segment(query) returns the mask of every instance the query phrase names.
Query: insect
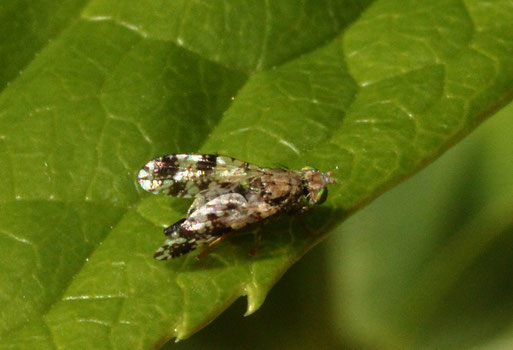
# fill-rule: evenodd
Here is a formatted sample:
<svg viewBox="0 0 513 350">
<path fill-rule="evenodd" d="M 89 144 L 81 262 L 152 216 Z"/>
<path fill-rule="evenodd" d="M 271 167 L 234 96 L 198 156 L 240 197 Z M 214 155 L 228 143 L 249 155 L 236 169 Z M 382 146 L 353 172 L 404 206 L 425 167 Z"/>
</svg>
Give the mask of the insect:
<svg viewBox="0 0 513 350">
<path fill-rule="evenodd" d="M 324 174 L 314 168 L 306 167 L 298 171 L 262 168 L 230 157 L 210 154 L 170 154 L 151 160 L 139 171 L 138 182 L 145 191 L 185 198 L 195 198 L 185 217 L 164 230 L 167 239 L 154 255 L 156 260 L 168 260 L 186 254 L 204 245 L 209 249 L 230 236 L 233 232 L 281 213 L 291 214 L 305 212 L 314 205 L 323 203 L 327 197 L 327 184 L 335 183 L 330 172 Z"/>
</svg>

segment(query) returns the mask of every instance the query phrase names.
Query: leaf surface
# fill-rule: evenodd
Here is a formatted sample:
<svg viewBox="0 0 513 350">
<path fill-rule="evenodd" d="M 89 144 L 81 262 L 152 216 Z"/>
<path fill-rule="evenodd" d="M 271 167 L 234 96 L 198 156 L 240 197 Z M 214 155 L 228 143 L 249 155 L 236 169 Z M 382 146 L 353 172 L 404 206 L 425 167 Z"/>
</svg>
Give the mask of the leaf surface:
<svg viewBox="0 0 513 350">
<path fill-rule="evenodd" d="M 0 336 L 5 347 L 85 349 L 114 348 L 124 349 L 157 347 L 173 337 L 185 338 L 207 324 L 241 295 L 248 295 L 248 314 L 258 309 L 272 285 L 299 258 L 347 215 L 426 165 L 513 97 L 513 8 L 509 1 L 435 1 L 421 5 L 416 1 L 253 1 L 197 2 L 131 1 L 115 2 L 98 0 L 86 2 L 79 17 L 66 23 L 51 42 L 43 46 L 19 76 L 5 75 L 9 83 L 0 96 L 0 174 L 0 239 Z M 162 154 L 200 151 L 226 154 L 263 166 L 282 164 L 294 169 L 309 165 L 334 172 L 340 184 L 332 186 L 328 201 L 305 218 L 305 224 L 284 218 L 266 225 L 261 249 L 251 258 L 252 237 L 244 236 L 230 240 L 199 261 L 192 255 L 166 263 L 154 261 L 151 254 L 163 242 L 162 228 L 183 217 L 189 202 L 144 194 L 135 181 L 138 170 L 147 160 Z"/>
</svg>

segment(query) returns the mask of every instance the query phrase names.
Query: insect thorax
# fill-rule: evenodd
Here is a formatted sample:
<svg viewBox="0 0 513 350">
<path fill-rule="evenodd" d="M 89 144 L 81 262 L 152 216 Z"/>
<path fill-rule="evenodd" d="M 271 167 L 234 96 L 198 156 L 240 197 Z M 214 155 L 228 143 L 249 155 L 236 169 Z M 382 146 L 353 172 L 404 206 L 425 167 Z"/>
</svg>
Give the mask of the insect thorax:
<svg viewBox="0 0 513 350">
<path fill-rule="evenodd" d="M 279 212 L 291 212 L 304 210 L 305 206 L 309 206 L 304 194 L 305 194 L 304 182 L 299 172 L 279 169 L 271 169 L 260 176 L 253 179 L 250 184 L 250 192 L 247 194 L 248 200 L 256 202 L 260 201 L 279 208 Z"/>
</svg>

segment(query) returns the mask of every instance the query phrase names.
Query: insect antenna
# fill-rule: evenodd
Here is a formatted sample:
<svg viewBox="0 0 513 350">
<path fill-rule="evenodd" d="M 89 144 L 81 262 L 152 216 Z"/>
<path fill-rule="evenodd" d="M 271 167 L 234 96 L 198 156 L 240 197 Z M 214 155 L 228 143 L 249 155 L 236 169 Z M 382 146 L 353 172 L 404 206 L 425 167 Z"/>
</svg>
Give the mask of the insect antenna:
<svg viewBox="0 0 513 350">
<path fill-rule="evenodd" d="M 333 177 L 333 172 L 329 171 L 324 174 L 323 173 L 323 178 L 326 183 L 329 184 L 337 184 L 337 180 Z"/>
</svg>

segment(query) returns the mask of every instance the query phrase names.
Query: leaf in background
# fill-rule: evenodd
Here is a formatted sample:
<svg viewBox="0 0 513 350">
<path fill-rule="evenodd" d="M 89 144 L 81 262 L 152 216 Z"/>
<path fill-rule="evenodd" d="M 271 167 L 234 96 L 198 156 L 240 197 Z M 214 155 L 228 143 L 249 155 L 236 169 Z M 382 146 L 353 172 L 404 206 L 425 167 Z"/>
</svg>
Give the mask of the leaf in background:
<svg viewBox="0 0 513 350">
<path fill-rule="evenodd" d="M 434 1 L 421 6 L 415 1 L 381 1 L 377 2 L 323 1 L 231 2 L 149 1 L 89 1 L 78 20 L 71 22 L 0 95 L 0 160 L 3 165 L 0 197 L 1 249 L 0 258 L 0 335 L 5 347 L 72 348 L 144 348 L 160 345 L 173 336 L 183 339 L 205 325 L 241 295 L 248 295 L 248 313 L 255 312 L 276 280 L 336 223 L 440 154 L 490 114 L 511 99 L 513 72 L 513 9 L 509 2 L 486 2 Z M 225 153 L 266 167 L 281 163 L 295 169 L 308 165 L 335 172 L 340 184 L 333 187 L 328 202 L 307 218 L 308 225 L 321 235 L 307 235 L 295 220 L 279 220 L 266 226 L 262 248 L 255 257 L 247 256 L 253 241 L 248 237 L 237 237 L 197 262 L 193 255 L 167 263 L 153 261 L 152 254 L 163 240 L 161 229 L 183 216 L 187 203 L 141 193 L 134 179 L 141 165 L 158 154 L 197 151 Z"/>
<path fill-rule="evenodd" d="M 513 317 L 513 286 L 511 282 L 513 210 L 513 160 L 512 156 L 513 104 L 511 104 L 430 167 L 378 199 L 358 215 L 348 220 L 339 230 L 344 230 L 329 240 L 327 263 L 331 272 L 326 279 L 332 289 L 335 327 L 343 328 L 359 342 L 370 344 L 369 348 L 392 349 L 402 348 L 429 349 L 482 348 L 511 348 L 511 321 Z M 396 203 L 408 203 L 404 207 Z"/>
</svg>

